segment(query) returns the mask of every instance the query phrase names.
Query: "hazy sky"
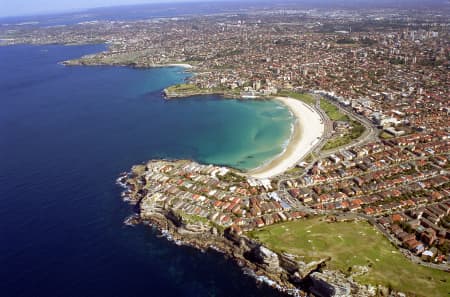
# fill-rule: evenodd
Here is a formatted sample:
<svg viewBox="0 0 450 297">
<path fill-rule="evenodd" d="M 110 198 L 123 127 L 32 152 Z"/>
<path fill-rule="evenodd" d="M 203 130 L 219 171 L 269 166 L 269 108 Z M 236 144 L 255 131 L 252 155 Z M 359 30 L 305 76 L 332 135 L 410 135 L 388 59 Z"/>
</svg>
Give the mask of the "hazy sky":
<svg viewBox="0 0 450 297">
<path fill-rule="evenodd" d="M 106 6 L 111 6 L 133 4 L 153 3 L 172 2 L 187 2 L 187 0 L 0 0 L 0 17 L 36 14 L 50 12 L 57 12 L 87 8 Z"/>
<path fill-rule="evenodd" d="M 153 3 L 187 2 L 195 2 L 218 1 L 216 0 L 0 0 L 0 17 L 15 16 L 28 15 L 57 12 L 74 11 L 88 8 L 138 4 Z M 298 0 L 298 2 L 305 2 L 311 4 L 323 3 L 334 4 L 338 3 L 343 4 L 360 4 L 364 3 L 369 4 L 376 4 L 377 6 L 385 4 L 397 4 L 397 6 L 402 7 L 406 4 L 419 4 L 426 7 L 433 3 L 446 3 L 445 6 L 448 7 L 449 0 Z M 281 0 L 264 0 L 270 3 L 270 1 L 276 2 Z M 232 0 L 239 2 L 246 0 Z M 229 0 L 220 0 L 224 2 Z"/>
</svg>

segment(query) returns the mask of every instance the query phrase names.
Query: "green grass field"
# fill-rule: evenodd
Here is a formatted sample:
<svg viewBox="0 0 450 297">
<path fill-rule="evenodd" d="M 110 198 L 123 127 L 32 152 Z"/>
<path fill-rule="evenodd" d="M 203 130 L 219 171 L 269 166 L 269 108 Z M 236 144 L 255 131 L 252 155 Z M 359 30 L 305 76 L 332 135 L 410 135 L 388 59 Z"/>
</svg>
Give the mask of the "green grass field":
<svg viewBox="0 0 450 297">
<path fill-rule="evenodd" d="M 300 100 L 310 105 L 314 105 L 316 101 L 316 100 L 312 95 L 304 93 L 299 93 L 291 91 L 285 90 L 283 90 L 279 92 L 278 95 L 284 97 L 289 97 Z"/>
<path fill-rule="evenodd" d="M 191 84 L 178 84 L 169 87 L 166 89 L 170 92 L 195 92 L 200 91 L 202 90 L 195 85 Z"/>
<path fill-rule="evenodd" d="M 342 137 L 338 136 L 333 137 L 324 145 L 323 150 L 328 150 L 336 148 L 347 144 L 351 142 L 359 137 L 364 133 L 365 129 L 363 125 L 356 121 L 351 119 L 345 114 L 340 111 L 336 106 L 329 102 L 324 99 L 321 99 L 320 106 L 321 108 L 327 115 L 332 121 L 342 121 L 350 123 L 353 128 L 350 133 Z"/>
<path fill-rule="evenodd" d="M 350 122 L 350 118 L 346 115 L 339 111 L 339 110 L 336 106 L 324 99 L 321 99 L 320 104 L 321 109 L 325 112 L 332 121 L 341 121 Z"/>
<path fill-rule="evenodd" d="M 351 131 L 345 135 L 343 136 L 335 136 L 328 140 L 326 144 L 324 145 L 322 149 L 324 150 L 328 150 L 336 148 L 350 143 L 354 140 L 358 138 L 364 133 L 365 129 L 363 125 L 356 121 L 351 120 L 350 123 L 353 127 Z"/>
<path fill-rule="evenodd" d="M 239 95 L 241 90 L 237 89 L 232 90 L 224 88 L 215 88 L 205 89 L 201 88 L 196 85 L 192 84 L 185 83 L 181 84 L 173 85 L 167 88 L 167 92 L 171 93 L 186 94 L 186 95 L 193 94 L 211 94 L 213 93 L 222 94 Z"/>
<path fill-rule="evenodd" d="M 379 137 L 383 139 L 390 139 L 394 137 L 394 136 L 386 132 L 381 132 L 383 133 L 380 133 Z"/>
<path fill-rule="evenodd" d="M 314 218 L 306 220 L 277 224 L 250 232 L 249 236 L 258 240 L 277 252 L 286 252 L 294 254 L 304 261 L 316 260 L 327 257 L 332 257 L 328 267 L 332 269 L 338 269 L 345 273 L 352 271 L 357 271 L 359 265 L 370 267 L 367 274 L 355 277 L 357 281 L 366 284 L 380 284 L 407 293 L 411 293 L 420 296 L 450 296 L 450 273 L 440 271 L 414 264 L 407 259 L 381 234 L 372 226 L 366 222 L 349 222 L 331 223 L 325 222 L 323 218 Z"/>
</svg>

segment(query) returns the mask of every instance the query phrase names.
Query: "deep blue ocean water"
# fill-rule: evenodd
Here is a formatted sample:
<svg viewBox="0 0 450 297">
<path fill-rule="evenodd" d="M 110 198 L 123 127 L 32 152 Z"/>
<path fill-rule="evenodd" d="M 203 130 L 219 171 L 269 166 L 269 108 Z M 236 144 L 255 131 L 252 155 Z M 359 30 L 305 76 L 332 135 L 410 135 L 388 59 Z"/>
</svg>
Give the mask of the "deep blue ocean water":
<svg viewBox="0 0 450 297">
<path fill-rule="evenodd" d="M 221 100 L 215 97 L 197 98 L 169 102 L 162 100 L 160 93 L 165 86 L 182 81 L 186 75 L 178 68 L 139 70 L 117 67 L 64 67 L 56 62 L 102 50 L 104 46 L 65 47 L 61 46 L 16 46 L 0 48 L 0 296 L 110 297 L 119 296 L 280 296 L 277 292 L 265 286 L 259 286 L 230 261 L 215 253 L 202 253 L 187 247 L 180 247 L 157 236 L 156 232 L 145 226 L 127 227 L 121 222 L 132 212 L 132 208 L 120 200 L 120 189 L 114 182 L 120 172 L 129 170 L 132 165 L 157 157 L 184 158 L 227 163 L 244 168 L 280 149 L 279 145 L 289 132 L 290 117 L 288 112 L 273 102 L 241 102 L 234 100 Z M 265 141 L 271 138 L 275 139 L 270 146 Z M 233 142 L 233 132 L 240 141 Z"/>
</svg>

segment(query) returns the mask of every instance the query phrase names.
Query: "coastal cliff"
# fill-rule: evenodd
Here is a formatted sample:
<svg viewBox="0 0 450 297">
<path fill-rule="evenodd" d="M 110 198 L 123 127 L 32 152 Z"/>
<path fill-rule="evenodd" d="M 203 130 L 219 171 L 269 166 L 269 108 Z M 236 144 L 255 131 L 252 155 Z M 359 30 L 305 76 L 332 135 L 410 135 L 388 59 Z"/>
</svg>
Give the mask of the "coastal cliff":
<svg viewBox="0 0 450 297">
<path fill-rule="evenodd" d="M 239 181 L 240 177 L 228 171 L 232 169 L 217 168 L 182 160 L 178 161 L 167 161 L 155 160 L 142 165 L 134 166 L 131 172 L 123 175 L 118 179 L 118 183 L 126 189 L 122 195 L 126 201 L 137 206 L 137 215 L 130 218 L 126 223 L 133 224 L 143 223 L 155 227 L 170 240 L 177 244 L 190 246 L 203 251 L 216 251 L 232 259 L 249 274 L 259 281 L 264 282 L 284 293 L 294 296 L 307 296 L 308 292 L 318 296 L 374 296 L 374 291 L 367 287 L 357 284 L 351 279 L 339 272 L 325 270 L 329 258 L 307 263 L 300 260 L 294 255 L 271 250 L 257 241 L 248 237 L 235 225 L 219 224 L 210 216 L 204 217 L 197 215 L 188 214 L 180 205 L 188 203 L 179 197 L 189 196 L 184 192 L 175 193 L 174 187 L 167 184 L 167 178 L 169 172 L 179 172 L 183 175 L 193 177 L 193 173 L 183 169 L 195 167 L 216 177 L 222 175 L 221 179 Z M 173 194 L 172 201 L 166 197 L 161 185 L 165 185 Z M 152 178 L 160 181 L 160 187 L 149 182 Z M 181 187 L 191 187 L 187 184 Z M 201 200 L 201 197 L 194 197 Z"/>
<path fill-rule="evenodd" d="M 235 234 L 231 229 L 221 230 L 206 223 L 196 222 L 191 222 L 183 217 L 175 213 L 171 210 L 161 209 L 147 209 L 141 201 L 140 206 L 140 218 L 134 222 L 145 223 L 156 227 L 171 240 L 177 244 L 190 246 L 205 252 L 213 250 L 220 253 L 236 262 L 240 267 L 245 268 L 261 281 L 265 281 L 279 290 L 290 295 L 299 296 L 305 296 L 304 292 L 295 285 L 293 281 L 297 275 L 302 275 L 306 277 L 312 272 L 320 268 L 321 262 L 316 265 L 306 265 L 303 263 L 297 263 L 291 262 L 287 265 L 286 257 L 279 255 L 246 236 Z M 302 278 L 297 280 L 301 282 Z"/>
</svg>

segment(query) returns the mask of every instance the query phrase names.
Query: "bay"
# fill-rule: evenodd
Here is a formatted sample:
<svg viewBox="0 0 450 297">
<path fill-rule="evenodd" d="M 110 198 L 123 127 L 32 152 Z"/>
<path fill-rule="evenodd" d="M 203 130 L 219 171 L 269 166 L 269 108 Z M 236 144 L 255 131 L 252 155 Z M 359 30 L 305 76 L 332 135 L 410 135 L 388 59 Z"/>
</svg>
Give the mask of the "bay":
<svg viewBox="0 0 450 297">
<path fill-rule="evenodd" d="M 275 102 L 224 100 L 214 96 L 208 96 L 168 101 L 162 99 L 161 92 L 164 87 L 181 82 L 189 75 L 180 68 L 167 68 L 140 70 L 123 67 L 65 67 L 56 62 L 103 50 L 103 45 L 88 46 L 22 46 L 0 47 L 0 279 L 0 296 L 278 296 L 277 292 L 265 286 L 258 286 L 232 262 L 215 253 L 201 253 L 191 248 L 177 246 L 160 237 L 151 228 L 140 226 L 133 228 L 124 226 L 121 221 L 134 210 L 120 199 L 120 190 L 114 182 L 119 173 L 130 169 L 132 165 L 154 158 L 186 158 L 247 169 L 255 167 L 279 153 L 290 132 L 291 114 Z"/>
</svg>

